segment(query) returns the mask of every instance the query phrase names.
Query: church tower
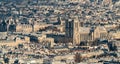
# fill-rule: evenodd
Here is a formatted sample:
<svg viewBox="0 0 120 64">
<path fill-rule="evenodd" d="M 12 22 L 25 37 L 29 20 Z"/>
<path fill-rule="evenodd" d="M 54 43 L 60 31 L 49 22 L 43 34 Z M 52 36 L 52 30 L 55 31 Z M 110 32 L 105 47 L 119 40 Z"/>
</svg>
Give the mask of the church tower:
<svg viewBox="0 0 120 64">
<path fill-rule="evenodd" d="M 80 27 L 79 24 L 79 20 L 77 16 L 76 16 L 73 18 L 74 20 L 73 24 L 74 22 L 73 27 L 73 43 L 78 44 L 80 43 L 80 39 L 79 28 Z"/>
<path fill-rule="evenodd" d="M 66 34 L 66 37 L 68 41 L 68 42 L 72 42 L 74 44 L 79 44 L 80 42 L 79 29 L 79 20 L 77 16 L 73 16 L 72 18 L 71 16 L 69 20 L 68 18 L 65 22 L 65 26 L 66 32 L 65 30 Z"/>
</svg>

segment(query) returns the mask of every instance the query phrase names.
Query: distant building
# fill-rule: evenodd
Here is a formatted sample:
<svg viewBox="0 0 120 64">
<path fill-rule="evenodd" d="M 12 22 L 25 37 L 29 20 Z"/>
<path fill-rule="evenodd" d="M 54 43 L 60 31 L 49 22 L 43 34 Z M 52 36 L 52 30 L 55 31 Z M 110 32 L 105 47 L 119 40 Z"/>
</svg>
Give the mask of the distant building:
<svg viewBox="0 0 120 64">
<path fill-rule="evenodd" d="M 38 37 L 38 40 L 41 44 L 43 41 L 45 45 L 46 43 L 47 48 L 48 46 L 49 48 L 54 46 L 54 38 L 47 38 L 46 35 L 42 35 Z"/>
<path fill-rule="evenodd" d="M 98 26 L 98 28 L 97 26 L 94 32 L 94 39 L 100 38 L 101 39 L 107 39 L 108 38 L 108 34 L 106 29 L 105 28 L 105 27 Z"/>
<path fill-rule="evenodd" d="M 101 4 L 106 5 L 111 5 L 112 4 L 112 0 L 103 0 L 103 3 Z"/>
<path fill-rule="evenodd" d="M 7 30 L 7 23 L 3 21 L 0 23 L 0 32 L 6 32 Z"/>
<path fill-rule="evenodd" d="M 0 32 L 0 40 L 5 40 L 7 37 L 7 32 Z"/>
<path fill-rule="evenodd" d="M 112 39 L 119 40 L 120 40 L 120 31 L 118 31 L 114 33 L 111 33 Z"/>
<path fill-rule="evenodd" d="M 33 31 L 36 32 L 40 30 L 44 30 L 48 27 L 52 25 L 53 24 L 47 24 L 40 22 L 42 23 L 37 23 L 33 25 Z"/>
<path fill-rule="evenodd" d="M 10 26 L 9 24 L 8 31 L 15 32 L 16 30 L 16 25 L 15 24 L 11 24 Z"/>
<path fill-rule="evenodd" d="M 92 33 L 91 28 L 81 27 L 80 28 L 79 32 L 80 36 L 80 41 L 92 41 L 93 39 L 93 31 Z"/>
<path fill-rule="evenodd" d="M 33 31 L 33 29 L 32 25 L 28 24 L 20 24 L 16 26 L 16 32 L 18 32 L 29 33 Z"/>
<path fill-rule="evenodd" d="M 66 37 L 65 35 L 66 39 L 67 40 L 69 40 L 66 42 L 72 42 L 74 44 L 78 44 L 82 41 L 93 41 L 97 39 L 107 39 L 108 38 L 108 34 L 106 29 L 102 26 L 94 27 L 95 28 L 84 27 L 80 27 L 78 18 L 76 17 L 74 17 L 74 18 L 66 20 L 65 23 L 65 28 L 66 30 L 65 31 L 66 35 L 65 33 Z"/>
<path fill-rule="evenodd" d="M 79 22 L 78 17 L 74 17 L 74 21 L 73 19 L 67 19 L 65 23 L 65 27 L 66 31 L 65 30 L 66 34 L 66 38 L 71 42 L 74 44 L 79 44 L 80 43 L 79 39 L 80 41 L 79 36 Z"/>
<path fill-rule="evenodd" d="M 81 53 L 78 52 L 79 55 L 80 53 L 80 57 L 83 58 L 88 58 L 94 56 L 98 56 L 103 54 L 105 53 L 101 50 L 99 50 L 95 51 L 97 50 L 93 51 L 95 50 L 92 51 Z"/>
<path fill-rule="evenodd" d="M 7 38 L 3 39 L 4 38 L 1 39 L 0 37 L 0 45 L 15 46 L 19 45 L 17 44 L 29 43 L 30 42 L 30 38 L 26 36 L 21 36 L 23 37 L 19 36 L 7 36 Z M 3 32 L 3 34 L 4 34 L 4 33 Z"/>
</svg>

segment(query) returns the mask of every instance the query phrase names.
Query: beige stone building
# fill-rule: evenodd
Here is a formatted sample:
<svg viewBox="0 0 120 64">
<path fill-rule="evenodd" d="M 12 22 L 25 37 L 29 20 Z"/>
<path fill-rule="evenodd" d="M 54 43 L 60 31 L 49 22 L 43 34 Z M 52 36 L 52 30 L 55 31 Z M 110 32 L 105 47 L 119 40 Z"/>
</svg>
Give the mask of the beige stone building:
<svg viewBox="0 0 120 64">
<path fill-rule="evenodd" d="M 66 42 L 72 42 L 74 44 L 80 44 L 81 41 L 93 41 L 97 39 L 108 39 L 108 33 L 106 29 L 104 28 L 106 27 L 100 26 L 92 28 L 86 27 L 80 27 L 79 23 L 79 19 L 78 21 L 77 17 L 75 17 L 71 19 L 65 21 L 65 27 L 66 31 L 65 29 L 66 36 L 65 36 L 68 41 Z"/>
<path fill-rule="evenodd" d="M 38 30 L 46 29 L 46 27 L 51 26 L 51 24 L 39 23 L 35 23 L 34 25 L 28 24 L 18 24 L 16 27 L 16 32 L 28 33 L 35 32 L 40 31 Z"/>
<path fill-rule="evenodd" d="M 118 31 L 114 33 L 111 33 L 112 40 L 113 39 L 120 39 L 120 31 Z"/>
<path fill-rule="evenodd" d="M 47 38 L 46 35 L 42 34 L 43 35 L 38 36 L 38 41 L 41 43 L 46 44 L 50 44 L 50 47 L 53 47 L 54 45 L 54 38 Z"/>
<path fill-rule="evenodd" d="M 2 45 L 13 46 L 17 46 L 19 44 L 30 43 L 30 37 L 26 36 L 22 36 L 12 35 L 7 35 L 7 32 L 0 32 L 0 47 Z"/>
<path fill-rule="evenodd" d="M 28 42 L 30 42 L 30 38 L 28 37 L 19 38 L 21 37 L 15 37 L 15 40 L 0 40 L 0 47 L 1 45 L 14 46 L 18 46 L 18 44 L 30 43 Z"/>
<path fill-rule="evenodd" d="M 36 23 L 36 25 L 35 23 L 33 28 L 34 32 L 36 32 L 40 30 L 45 29 L 53 24 L 40 23 Z"/>
<path fill-rule="evenodd" d="M 32 25 L 28 24 L 18 24 L 16 27 L 16 32 L 21 32 L 26 33 L 30 33 L 34 30 L 33 29 Z"/>
<path fill-rule="evenodd" d="M 80 37 L 80 41 L 92 41 L 93 40 L 93 36 L 92 38 L 93 34 L 94 33 L 90 33 L 90 28 L 80 27 L 79 31 Z"/>
<path fill-rule="evenodd" d="M 103 3 L 101 4 L 105 5 L 112 4 L 112 0 L 103 0 Z"/>
<path fill-rule="evenodd" d="M 66 34 L 66 38 L 71 42 L 74 44 L 74 43 L 79 44 L 80 40 L 79 36 L 80 38 L 79 31 L 79 21 L 77 16 L 73 17 L 71 19 L 67 19 L 65 22 L 65 27 L 66 31 L 65 29 Z"/>
<path fill-rule="evenodd" d="M 94 39 L 98 38 L 103 39 L 107 39 L 108 38 L 107 35 L 108 37 L 107 29 L 106 31 L 105 27 L 101 27 L 100 26 L 96 27 L 96 28 L 94 32 Z"/>
</svg>

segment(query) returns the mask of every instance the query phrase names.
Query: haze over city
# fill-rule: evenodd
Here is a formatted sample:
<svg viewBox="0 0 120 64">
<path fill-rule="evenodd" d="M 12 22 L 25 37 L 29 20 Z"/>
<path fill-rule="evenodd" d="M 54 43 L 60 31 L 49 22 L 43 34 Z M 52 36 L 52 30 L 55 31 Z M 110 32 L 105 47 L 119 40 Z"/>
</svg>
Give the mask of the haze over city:
<svg viewBox="0 0 120 64">
<path fill-rule="evenodd" d="M 120 0 L 0 0 L 0 64 L 120 64 Z"/>
</svg>

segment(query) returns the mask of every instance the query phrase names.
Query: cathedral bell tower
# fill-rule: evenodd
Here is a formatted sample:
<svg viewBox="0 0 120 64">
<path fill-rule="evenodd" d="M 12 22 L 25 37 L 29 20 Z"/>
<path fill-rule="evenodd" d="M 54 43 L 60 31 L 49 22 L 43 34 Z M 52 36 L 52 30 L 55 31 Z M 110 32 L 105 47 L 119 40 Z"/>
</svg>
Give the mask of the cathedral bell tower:
<svg viewBox="0 0 120 64">
<path fill-rule="evenodd" d="M 74 17 L 71 17 L 65 21 L 65 26 L 66 32 L 65 30 L 66 34 L 66 39 L 69 40 L 67 41 L 72 43 L 75 44 L 79 44 L 80 42 L 79 28 L 79 20 L 77 16 L 72 16 Z"/>
</svg>

